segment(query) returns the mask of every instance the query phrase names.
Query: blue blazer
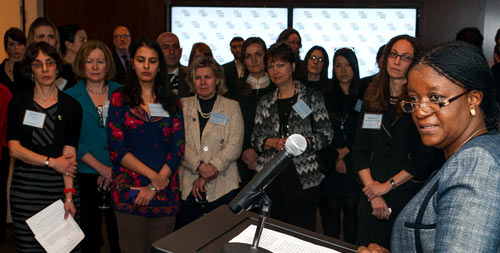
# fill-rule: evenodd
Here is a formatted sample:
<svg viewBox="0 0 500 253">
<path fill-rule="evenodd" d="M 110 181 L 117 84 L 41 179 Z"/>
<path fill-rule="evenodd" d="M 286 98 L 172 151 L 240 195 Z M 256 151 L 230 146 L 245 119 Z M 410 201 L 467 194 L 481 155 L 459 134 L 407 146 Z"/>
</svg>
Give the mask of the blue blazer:
<svg viewBox="0 0 500 253">
<path fill-rule="evenodd" d="M 87 92 L 84 80 L 80 80 L 75 86 L 65 91 L 69 95 L 78 101 L 82 107 L 83 111 L 81 129 L 77 152 L 78 173 L 97 174 L 98 172 L 81 161 L 82 156 L 89 152 L 93 156 L 100 162 L 105 165 L 110 166 L 112 165 L 107 147 L 107 141 L 106 128 L 102 126 L 102 121 L 93 102 Z M 122 86 L 114 81 L 109 81 L 108 100 L 110 99 L 112 93 Z"/>
<path fill-rule="evenodd" d="M 472 139 L 450 157 L 443 167 L 430 179 L 422 189 L 407 205 L 395 221 L 392 233 L 391 252 L 500 252 L 500 151 L 498 147 L 500 143 L 500 134 L 494 130 L 489 133 Z"/>
</svg>

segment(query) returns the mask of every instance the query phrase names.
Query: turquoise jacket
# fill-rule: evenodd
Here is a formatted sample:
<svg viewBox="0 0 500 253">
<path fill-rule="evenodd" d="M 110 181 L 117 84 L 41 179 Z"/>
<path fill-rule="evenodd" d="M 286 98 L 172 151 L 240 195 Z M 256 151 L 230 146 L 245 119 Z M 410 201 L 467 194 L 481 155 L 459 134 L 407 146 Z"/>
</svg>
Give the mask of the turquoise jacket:
<svg viewBox="0 0 500 253">
<path fill-rule="evenodd" d="M 80 80 L 75 86 L 65 91 L 69 95 L 78 101 L 82 107 L 83 113 L 81 129 L 77 152 L 78 172 L 80 173 L 93 174 L 97 174 L 98 172 L 86 164 L 81 161 L 82 156 L 89 153 L 100 162 L 106 166 L 110 166 L 112 165 L 107 145 L 107 137 L 106 128 L 103 127 L 101 118 L 98 113 L 97 109 L 91 99 L 87 92 L 84 80 Z M 111 94 L 121 87 L 121 85 L 113 81 L 109 81 L 108 100 L 111 98 Z"/>
</svg>

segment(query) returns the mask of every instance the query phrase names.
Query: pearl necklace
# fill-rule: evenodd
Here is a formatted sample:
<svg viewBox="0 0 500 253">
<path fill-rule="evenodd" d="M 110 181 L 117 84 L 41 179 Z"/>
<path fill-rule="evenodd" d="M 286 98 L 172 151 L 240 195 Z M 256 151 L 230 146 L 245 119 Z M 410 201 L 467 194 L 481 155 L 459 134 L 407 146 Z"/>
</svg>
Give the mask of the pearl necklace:
<svg viewBox="0 0 500 253">
<path fill-rule="evenodd" d="M 460 146 L 456 149 L 454 153 L 455 153 L 464 145 L 473 138 L 476 137 L 475 135 L 484 130 L 486 130 L 488 129 L 484 127 L 482 128 L 481 128 L 472 133 Z"/>
<path fill-rule="evenodd" d="M 202 112 L 201 107 L 199 103 L 199 100 L 197 95 L 195 95 L 196 102 L 196 106 L 198 111 L 203 118 L 205 119 L 209 119 L 211 117 L 211 113 L 213 109 L 217 103 L 218 100 L 216 98 L 216 101 L 215 101 L 213 106 L 212 107 L 211 111 L 207 113 Z M 217 96 L 217 94 L 214 95 Z"/>
</svg>

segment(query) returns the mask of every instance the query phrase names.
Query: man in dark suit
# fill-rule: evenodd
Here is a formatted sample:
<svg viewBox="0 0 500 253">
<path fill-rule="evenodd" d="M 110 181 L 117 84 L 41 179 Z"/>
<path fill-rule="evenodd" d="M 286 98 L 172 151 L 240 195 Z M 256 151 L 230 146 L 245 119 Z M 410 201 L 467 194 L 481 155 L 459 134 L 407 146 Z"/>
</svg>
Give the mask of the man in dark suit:
<svg viewBox="0 0 500 253">
<path fill-rule="evenodd" d="M 225 75 L 226 79 L 226 85 L 228 89 L 227 96 L 233 98 L 237 95 L 237 87 L 236 87 L 238 79 L 244 77 L 244 68 L 240 60 L 241 56 L 241 49 L 244 42 L 243 38 L 239 37 L 234 37 L 230 43 L 231 52 L 234 56 L 234 60 L 223 65 Z"/>
<path fill-rule="evenodd" d="M 129 47 L 131 43 L 131 36 L 129 31 L 127 27 L 123 26 L 119 26 L 114 29 L 113 34 L 113 43 L 115 48 L 116 49 L 112 51 L 113 59 L 115 63 L 116 73 L 114 81 L 121 84 L 125 84 L 127 77 L 127 72 L 131 71 L 130 58 Z"/>
<path fill-rule="evenodd" d="M 164 32 L 158 36 L 157 41 L 161 47 L 166 61 L 170 84 L 172 86 L 172 90 L 180 97 L 178 98 L 186 97 L 191 95 L 190 90 L 190 86 L 187 84 L 186 79 L 187 67 L 180 65 L 180 59 L 182 55 L 182 50 L 178 37 L 174 33 L 168 32 Z"/>
</svg>

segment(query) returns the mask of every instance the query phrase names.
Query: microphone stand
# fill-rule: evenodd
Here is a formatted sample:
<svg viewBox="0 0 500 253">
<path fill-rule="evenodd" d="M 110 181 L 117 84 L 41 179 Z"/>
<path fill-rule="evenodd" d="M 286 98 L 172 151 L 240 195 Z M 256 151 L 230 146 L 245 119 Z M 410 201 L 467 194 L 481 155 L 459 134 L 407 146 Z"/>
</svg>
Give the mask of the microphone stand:
<svg viewBox="0 0 500 253">
<path fill-rule="evenodd" d="M 262 188 L 257 195 L 258 202 L 257 200 L 249 209 L 259 207 L 260 214 L 258 224 L 255 233 L 252 245 L 247 244 L 243 243 L 226 243 L 222 249 L 222 253 L 238 253 L 242 252 L 261 253 L 271 253 L 271 251 L 258 247 L 262 232 L 265 225 L 265 220 L 269 217 L 272 201 L 264 191 Z"/>
</svg>

